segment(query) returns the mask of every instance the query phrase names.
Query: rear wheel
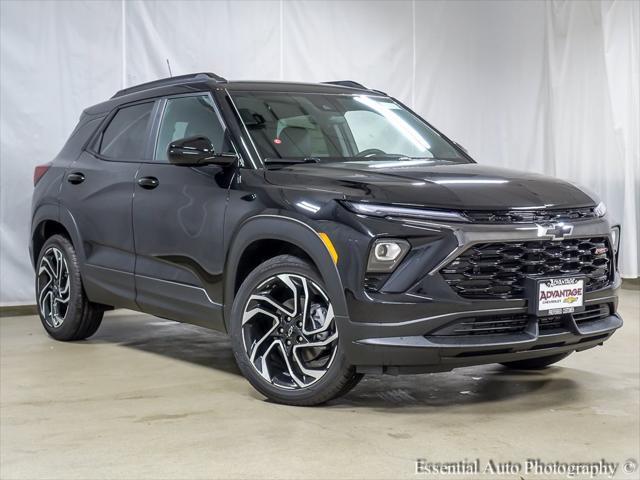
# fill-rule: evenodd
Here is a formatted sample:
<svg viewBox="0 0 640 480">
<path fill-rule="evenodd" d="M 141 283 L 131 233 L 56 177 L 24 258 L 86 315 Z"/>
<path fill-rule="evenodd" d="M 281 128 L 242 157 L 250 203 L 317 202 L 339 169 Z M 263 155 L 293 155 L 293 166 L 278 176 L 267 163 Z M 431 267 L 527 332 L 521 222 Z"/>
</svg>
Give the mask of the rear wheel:
<svg viewBox="0 0 640 480">
<path fill-rule="evenodd" d="M 73 246 L 66 237 L 59 235 L 54 235 L 47 240 L 42 248 L 38 259 L 36 273 L 36 294 L 38 310 L 43 327 L 53 338 L 63 341 L 81 340 L 89 337 L 95 333 L 100 325 L 104 311 L 100 306 L 89 301 L 84 293 L 77 256 Z"/>
<path fill-rule="evenodd" d="M 571 352 L 564 353 L 548 356 L 502 363 L 502 365 L 510 369 L 529 370 L 536 370 L 545 368 L 564 359 L 569 356 Z"/>
<path fill-rule="evenodd" d="M 355 368 L 347 363 L 339 336 L 339 327 L 335 319 L 331 300 L 319 275 L 311 265 L 294 256 L 284 255 L 273 258 L 259 266 L 245 279 L 233 303 L 231 331 L 234 354 L 241 371 L 253 386 L 265 396 L 280 403 L 306 406 L 319 404 L 344 394 L 356 385 L 362 376 L 355 373 Z"/>
</svg>

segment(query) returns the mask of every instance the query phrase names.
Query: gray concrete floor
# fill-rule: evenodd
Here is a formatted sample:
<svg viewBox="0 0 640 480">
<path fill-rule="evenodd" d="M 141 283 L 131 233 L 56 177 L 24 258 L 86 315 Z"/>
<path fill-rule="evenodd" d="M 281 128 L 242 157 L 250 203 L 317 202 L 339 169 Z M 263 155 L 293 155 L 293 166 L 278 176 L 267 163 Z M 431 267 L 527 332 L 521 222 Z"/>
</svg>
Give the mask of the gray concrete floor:
<svg viewBox="0 0 640 480">
<path fill-rule="evenodd" d="M 225 335 L 125 311 L 109 312 L 99 331 L 90 341 L 64 344 L 48 339 L 35 316 L 0 318 L 0 476 L 4 478 L 303 478 L 415 478 L 415 460 L 454 461 L 469 459 L 522 462 L 529 458 L 567 462 L 606 460 L 616 462 L 639 458 L 640 358 L 639 347 L 640 291 L 622 290 L 620 310 L 627 324 L 603 347 L 576 354 L 542 373 L 512 373 L 494 365 L 462 369 L 449 373 L 405 377 L 369 376 L 346 397 L 319 408 L 294 408 L 268 403 L 238 373 Z M 619 475 L 615 478 L 640 478 L 638 472 Z"/>
</svg>

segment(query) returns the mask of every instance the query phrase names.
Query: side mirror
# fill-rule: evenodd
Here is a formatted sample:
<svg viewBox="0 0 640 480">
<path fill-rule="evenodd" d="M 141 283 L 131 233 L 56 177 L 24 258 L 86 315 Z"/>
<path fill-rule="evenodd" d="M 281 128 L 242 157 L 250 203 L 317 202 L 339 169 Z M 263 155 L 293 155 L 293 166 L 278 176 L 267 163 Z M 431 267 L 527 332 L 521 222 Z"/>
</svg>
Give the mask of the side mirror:
<svg viewBox="0 0 640 480">
<path fill-rule="evenodd" d="M 195 136 L 174 141 L 169 144 L 168 151 L 168 158 L 171 164 L 182 166 L 199 166 L 212 164 L 221 165 L 231 165 L 238 159 L 237 155 L 227 153 L 215 154 L 212 142 L 206 137 L 202 136 Z"/>
</svg>

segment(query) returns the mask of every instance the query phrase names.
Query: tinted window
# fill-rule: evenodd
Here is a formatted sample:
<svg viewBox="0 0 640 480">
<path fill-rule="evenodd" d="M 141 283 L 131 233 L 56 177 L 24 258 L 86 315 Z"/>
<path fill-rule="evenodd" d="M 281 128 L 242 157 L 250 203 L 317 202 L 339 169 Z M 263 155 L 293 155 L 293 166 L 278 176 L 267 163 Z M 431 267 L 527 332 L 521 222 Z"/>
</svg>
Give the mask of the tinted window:
<svg viewBox="0 0 640 480">
<path fill-rule="evenodd" d="M 264 159 L 315 157 L 321 161 L 354 161 L 383 159 L 388 160 L 424 159 L 429 161 L 468 162 L 449 142 L 420 119 L 390 98 L 376 95 L 357 95 L 303 93 L 243 92 L 231 93 L 243 122 Z"/>
<path fill-rule="evenodd" d="M 224 128 L 220 122 L 211 99 L 208 95 L 203 95 L 168 99 L 166 105 L 158 136 L 155 159 L 162 161 L 168 161 L 167 152 L 170 143 L 179 139 L 197 136 L 205 136 L 212 142 L 215 152 L 224 153 L 232 150 L 225 133 Z"/>
<path fill-rule="evenodd" d="M 145 146 L 147 139 L 149 121 L 151 117 L 151 113 L 153 106 L 152 102 L 121 108 L 113 118 L 103 134 L 101 143 L 100 152 L 103 156 L 122 160 L 143 158 Z"/>
</svg>

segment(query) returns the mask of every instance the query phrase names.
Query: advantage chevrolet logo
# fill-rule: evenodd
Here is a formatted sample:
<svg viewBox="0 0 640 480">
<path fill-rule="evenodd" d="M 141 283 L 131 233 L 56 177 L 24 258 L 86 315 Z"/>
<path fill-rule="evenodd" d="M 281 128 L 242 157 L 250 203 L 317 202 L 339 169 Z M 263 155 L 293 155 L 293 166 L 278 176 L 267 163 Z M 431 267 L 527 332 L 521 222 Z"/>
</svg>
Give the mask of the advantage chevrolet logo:
<svg viewBox="0 0 640 480">
<path fill-rule="evenodd" d="M 571 235 L 573 229 L 573 225 L 569 224 L 561 223 L 556 223 L 552 224 L 543 225 L 537 224 L 537 237 L 551 236 L 553 240 L 561 240 L 566 236 Z"/>
</svg>

